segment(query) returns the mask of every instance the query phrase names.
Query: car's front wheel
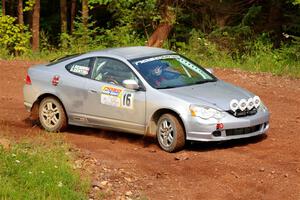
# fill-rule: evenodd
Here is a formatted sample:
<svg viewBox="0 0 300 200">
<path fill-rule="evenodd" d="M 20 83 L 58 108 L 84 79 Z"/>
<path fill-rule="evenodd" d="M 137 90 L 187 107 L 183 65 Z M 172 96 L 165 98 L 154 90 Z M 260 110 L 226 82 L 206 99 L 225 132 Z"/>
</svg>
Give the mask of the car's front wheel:
<svg viewBox="0 0 300 200">
<path fill-rule="evenodd" d="M 171 114 L 163 114 L 159 119 L 157 126 L 157 136 L 158 142 L 161 148 L 166 151 L 169 152 L 175 152 L 180 150 L 184 147 L 185 143 L 185 134 L 184 129 L 181 123 L 176 116 L 175 116 Z"/>
<path fill-rule="evenodd" d="M 52 97 L 45 97 L 41 102 L 39 108 L 39 119 L 40 123 L 45 130 L 51 132 L 56 132 L 63 131 L 67 126 L 67 120 L 65 112 L 61 104 L 56 98 Z"/>
</svg>

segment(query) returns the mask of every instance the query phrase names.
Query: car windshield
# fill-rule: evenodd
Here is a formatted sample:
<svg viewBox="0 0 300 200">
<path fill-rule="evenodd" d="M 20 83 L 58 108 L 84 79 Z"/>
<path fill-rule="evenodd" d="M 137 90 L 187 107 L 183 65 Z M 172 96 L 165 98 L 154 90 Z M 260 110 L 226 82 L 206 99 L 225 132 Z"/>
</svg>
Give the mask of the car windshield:
<svg viewBox="0 0 300 200">
<path fill-rule="evenodd" d="M 159 56 L 140 59 L 130 60 L 133 65 L 151 86 L 157 89 L 163 89 L 172 88 L 205 83 L 210 82 L 215 82 L 217 79 L 203 68 L 183 57 L 175 54 L 176 55 L 163 55 Z"/>
</svg>

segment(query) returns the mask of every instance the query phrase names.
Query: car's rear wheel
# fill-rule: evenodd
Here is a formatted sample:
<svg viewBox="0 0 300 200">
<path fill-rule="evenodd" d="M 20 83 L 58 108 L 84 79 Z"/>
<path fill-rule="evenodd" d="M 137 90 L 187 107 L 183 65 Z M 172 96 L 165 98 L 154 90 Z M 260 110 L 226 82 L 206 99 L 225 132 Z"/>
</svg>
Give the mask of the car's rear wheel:
<svg viewBox="0 0 300 200">
<path fill-rule="evenodd" d="M 163 114 L 159 119 L 157 126 L 157 136 L 158 142 L 161 148 L 166 151 L 169 152 L 175 152 L 180 150 L 184 147 L 185 143 L 185 134 L 184 129 L 182 124 L 178 119 L 177 117 L 171 114 Z"/>
<path fill-rule="evenodd" d="M 45 97 L 41 102 L 39 108 L 39 119 L 40 123 L 45 130 L 51 132 L 57 132 L 65 130 L 67 126 L 67 120 L 65 112 L 62 105 L 56 98 L 52 97 Z"/>
</svg>

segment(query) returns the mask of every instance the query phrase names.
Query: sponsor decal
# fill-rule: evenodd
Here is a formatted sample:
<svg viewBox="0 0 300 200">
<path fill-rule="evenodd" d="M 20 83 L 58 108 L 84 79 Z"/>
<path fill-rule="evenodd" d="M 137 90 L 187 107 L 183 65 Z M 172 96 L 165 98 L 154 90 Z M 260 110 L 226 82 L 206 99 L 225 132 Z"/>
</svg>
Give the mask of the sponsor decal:
<svg viewBox="0 0 300 200">
<path fill-rule="evenodd" d="M 175 59 L 173 58 L 178 59 L 181 57 L 178 55 L 164 55 L 162 56 L 161 56 L 149 58 L 142 60 L 136 61 L 135 64 L 136 65 L 142 64 L 150 62 L 157 60 L 170 59 L 170 58 Z"/>
<path fill-rule="evenodd" d="M 125 91 L 122 89 L 110 86 L 103 86 L 102 88 L 101 99 L 101 103 L 107 105 L 115 107 L 130 109 L 133 109 L 134 95 L 132 92 L 129 92 Z"/>
<path fill-rule="evenodd" d="M 117 96 L 117 97 L 121 94 L 123 90 L 122 89 L 109 86 L 103 86 L 102 89 L 102 94 L 104 94 L 112 96 Z"/>
<path fill-rule="evenodd" d="M 77 65 L 73 65 L 70 70 L 72 72 L 82 75 L 86 75 L 88 74 L 90 69 L 89 68 L 89 67 Z"/>
</svg>

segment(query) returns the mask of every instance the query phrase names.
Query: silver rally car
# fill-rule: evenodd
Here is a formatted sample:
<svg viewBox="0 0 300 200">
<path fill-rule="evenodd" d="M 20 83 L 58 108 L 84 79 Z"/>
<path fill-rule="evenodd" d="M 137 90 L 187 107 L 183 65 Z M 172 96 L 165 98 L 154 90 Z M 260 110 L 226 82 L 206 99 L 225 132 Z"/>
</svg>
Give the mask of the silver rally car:
<svg viewBox="0 0 300 200">
<path fill-rule="evenodd" d="M 128 47 L 124 48 L 115 48 L 66 57 L 46 64 L 29 67 L 24 86 L 24 103 L 27 110 L 31 112 L 32 119 L 38 119 L 44 129 L 51 132 L 56 132 L 65 130 L 68 124 L 91 127 L 95 127 L 133 133 L 150 136 L 156 136 L 161 149 L 170 152 L 178 151 L 184 147 L 186 140 L 199 141 L 220 141 L 250 137 L 266 133 L 269 128 L 269 112 L 259 97 L 246 90 L 218 79 L 207 70 L 188 59 L 172 51 L 157 48 L 143 47 Z"/>
</svg>

